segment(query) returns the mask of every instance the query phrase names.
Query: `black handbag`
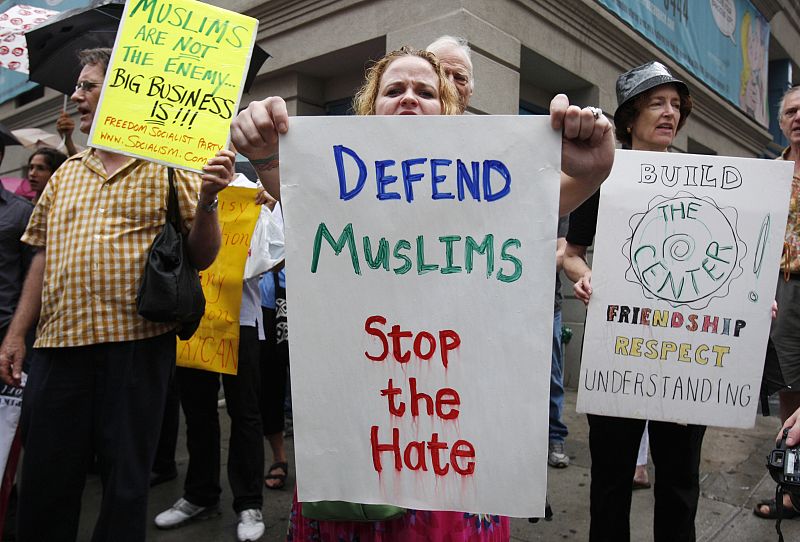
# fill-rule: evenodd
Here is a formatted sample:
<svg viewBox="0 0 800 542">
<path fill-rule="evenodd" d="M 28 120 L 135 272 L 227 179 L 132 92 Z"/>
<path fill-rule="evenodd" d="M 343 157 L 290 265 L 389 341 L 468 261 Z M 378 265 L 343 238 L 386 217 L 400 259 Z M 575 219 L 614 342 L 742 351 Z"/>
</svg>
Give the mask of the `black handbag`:
<svg viewBox="0 0 800 542">
<path fill-rule="evenodd" d="M 181 221 L 176 189 L 174 185 L 174 168 L 168 168 L 169 190 L 167 213 L 167 219 L 163 229 L 155 238 L 150 248 L 136 300 L 138 314 L 148 320 L 155 322 L 174 322 L 178 324 L 176 331 L 179 338 L 185 340 L 190 339 L 198 327 L 205 310 L 205 300 L 198 270 L 191 264 L 187 251 L 186 241 L 181 231 Z"/>
</svg>

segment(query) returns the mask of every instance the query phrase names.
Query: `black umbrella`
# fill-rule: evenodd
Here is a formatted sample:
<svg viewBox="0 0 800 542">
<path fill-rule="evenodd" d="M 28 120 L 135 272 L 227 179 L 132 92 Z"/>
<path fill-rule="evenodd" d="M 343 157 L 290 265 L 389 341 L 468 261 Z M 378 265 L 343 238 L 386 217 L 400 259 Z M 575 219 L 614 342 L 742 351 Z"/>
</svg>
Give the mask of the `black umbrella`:
<svg viewBox="0 0 800 542">
<path fill-rule="evenodd" d="M 251 57 L 249 66 L 244 85 L 244 92 L 248 92 L 258 72 L 263 64 L 270 56 L 266 51 L 257 44 L 255 44 Z"/>
<path fill-rule="evenodd" d="M 28 45 L 29 65 L 29 79 L 68 95 L 72 94 L 81 70 L 77 54 L 80 50 L 98 47 L 113 47 L 125 1 L 115 0 L 96 0 L 86 7 L 69 10 L 51 18 L 41 25 L 24 34 Z"/>
<path fill-rule="evenodd" d="M 0 141 L 3 145 L 7 146 L 12 145 L 21 145 L 21 143 L 5 125 L 0 124 Z"/>
<path fill-rule="evenodd" d="M 89 6 L 66 11 L 47 20 L 46 22 L 25 34 L 28 46 L 29 64 L 29 80 L 71 95 L 81 70 L 77 53 L 84 49 L 99 47 L 113 47 L 125 3 L 124 0 L 94 0 Z M 263 63 L 270 56 L 257 44 L 253 51 L 244 90 L 248 90 Z"/>
</svg>

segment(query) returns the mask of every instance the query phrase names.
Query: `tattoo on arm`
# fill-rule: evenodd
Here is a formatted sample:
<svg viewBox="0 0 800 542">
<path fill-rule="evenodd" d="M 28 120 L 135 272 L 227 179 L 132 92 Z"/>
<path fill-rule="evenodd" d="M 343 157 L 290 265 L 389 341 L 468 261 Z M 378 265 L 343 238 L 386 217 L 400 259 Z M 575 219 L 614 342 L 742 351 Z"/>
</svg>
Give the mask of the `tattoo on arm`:
<svg viewBox="0 0 800 542">
<path fill-rule="evenodd" d="M 267 157 L 259 159 L 251 159 L 250 162 L 253 166 L 257 172 L 270 171 L 279 167 L 279 156 L 277 153 Z"/>
</svg>

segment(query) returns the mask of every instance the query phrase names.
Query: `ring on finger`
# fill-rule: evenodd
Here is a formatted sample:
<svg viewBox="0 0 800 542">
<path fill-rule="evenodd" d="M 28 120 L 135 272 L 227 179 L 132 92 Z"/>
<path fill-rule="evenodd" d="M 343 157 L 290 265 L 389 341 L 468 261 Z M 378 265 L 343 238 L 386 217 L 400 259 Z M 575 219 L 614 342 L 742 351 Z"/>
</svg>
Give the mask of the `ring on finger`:
<svg viewBox="0 0 800 542">
<path fill-rule="evenodd" d="M 592 112 L 594 119 L 597 120 L 603 115 L 602 109 L 598 107 L 595 107 L 591 106 L 586 108 Z"/>
</svg>

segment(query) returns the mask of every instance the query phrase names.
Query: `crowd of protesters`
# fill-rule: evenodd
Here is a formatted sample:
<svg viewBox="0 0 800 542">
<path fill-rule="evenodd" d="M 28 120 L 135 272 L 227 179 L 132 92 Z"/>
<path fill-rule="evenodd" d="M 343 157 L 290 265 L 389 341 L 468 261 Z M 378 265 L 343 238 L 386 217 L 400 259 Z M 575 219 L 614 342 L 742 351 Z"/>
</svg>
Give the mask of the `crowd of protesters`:
<svg viewBox="0 0 800 542">
<path fill-rule="evenodd" d="M 0 376 L 7 385 L 24 386 L 19 438 L 24 448 L 14 532 L 19 541 L 75 541 L 82 493 L 88 471 L 95 464 L 104 488 L 93 536 L 94 541 L 142 541 L 150 520 L 160 529 L 177 528 L 191 521 L 220 514 L 221 433 L 217 410 L 221 381 L 231 426 L 227 466 L 239 541 L 257 540 L 264 535 L 263 489 L 285 489 L 291 465 L 283 442 L 289 359 L 285 274 L 279 267 L 243 283 L 237 375 L 222 375 L 197 369 L 175 368 L 175 332 L 173 324 L 150 322 L 136 312 L 135 296 L 149 246 L 163 225 L 169 172 L 166 166 L 91 147 L 80 151 L 72 140 L 73 120 L 65 114 L 57 122 L 68 156 L 48 147 L 34 150 L 28 163 L 28 179 L 35 192 L 34 204 L 0 189 Z M 598 108 L 573 106 L 562 93 L 550 103 L 550 125 L 563 135 L 557 264 L 575 284 L 575 296 L 588 303 L 592 295 L 591 272 L 585 257 L 593 241 L 601 185 L 611 171 L 616 143 L 634 150 L 667 152 L 693 110 L 690 88 L 657 61 L 628 69 L 618 77 L 614 126 Z M 654 527 L 655 541 L 694 541 L 704 426 L 589 415 L 591 460 L 590 541 L 628 541 L 632 488 L 651 486 L 646 477 L 647 435 L 656 473 Z M 406 47 L 389 53 L 370 67 L 352 108 L 359 115 L 454 115 L 466 113 L 476 89 L 469 47 L 463 39 L 443 35 L 424 51 Z M 295 497 L 288 527 L 288 540 L 463 541 L 508 541 L 511 535 L 509 518 L 493 515 L 487 524 L 461 512 L 411 510 L 397 519 L 375 522 L 309 520 Z M 795 169 L 783 272 L 778 282 L 778 314 L 773 326 L 765 371 L 770 393 L 783 390 L 800 382 L 800 289 L 800 234 L 797 205 L 800 176 L 799 160 Z M 209 160 L 201 175 L 174 169 L 180 210 L 191 263 L 201 271 L 213 262 L 221 245 L 216 196 L 234 179 L 234 153 L 225 149 Z M 285 100 L 276 96 L 250 102 L 231 123 L 231 143 L 248 159 L 262 188 L 256 201 L 274 208 L 280 201 L 279 136 L 291 130 Z M 563 361 L 559 284 L 554 306 L 547 464 L 560 469 L 570 465 L 564 444 L 569 431 L 563 421 Z M 80 132 L 89 133 L 112 51 L 94 48 L 81 53 L 82 70 L 71 98 L 78 108 Z M 154 518 L 147 518 L 148 488 L 179 476 L 174 459 L 180 406 L 185 416 L 189 462 L 180 499 Z M 780 125 L 790 144 L 780 159 L 800 159 L 800 87 L 788 90 L 780 106 Z M 800 440 L 800 402 L 795 391 L 781 393 L 781 416 L 790 432 L 790 445 Z M 753 512 L 765 518 L 800 516 L 788 497 L 780 510 L 772 500 L 760 503 Z"/>
</svg>

